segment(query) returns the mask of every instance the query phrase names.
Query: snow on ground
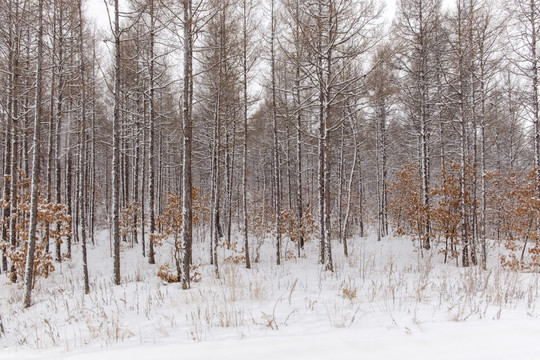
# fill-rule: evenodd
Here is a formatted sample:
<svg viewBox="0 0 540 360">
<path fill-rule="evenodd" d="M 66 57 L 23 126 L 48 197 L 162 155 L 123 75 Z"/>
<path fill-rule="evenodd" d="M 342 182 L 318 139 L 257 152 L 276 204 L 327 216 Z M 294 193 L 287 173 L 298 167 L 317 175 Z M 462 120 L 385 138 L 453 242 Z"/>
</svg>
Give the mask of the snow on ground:
<svg viewBox="0 0 540 360">
<path fill-rule="evenodd" d="M 21 353 L 9 354 L 10 359 L 78 359 L 83 360 L 98 359 L 103 360 L 134 359 L 217 359 L 228 360 L 251 359 L 263 360 L 290 359 L 417 359 L 422 360 L 488 359 L 492 360 L 503 359 L 538 359 L 540 355 L 537 348 L 540 331 L 540 323 L 528 320 L 514 321 L 498 321 L 488 320 L 463 323 L 424 324 L 412 329 L 404 329 L 380 327 L 369 329 L 356 328 L 338 329 L 325 329 L 321 331 L 312 331 L 302 334 L 287 329 L 279 332 L 242 340 L 234 339 L 216 340 L 186 344 L 171 338 L 157 344 L 128 344 L 96 350 L 92 349 L 78 350 L 72 353 L 53 354 L 49 353 Z"/>
<path fill-rule="evenodd" d="M 261 261 L 248 271 L 241 264 L 221 263 L 221 279 L 214 279 L 212 266 L 201 266 L 202 280 L 187 291 L 181 290 L 179 284 L 165 284 L 156 275 L 159 265 L 149 265 L 140 255 L 140 247 L 125 246 L 122 255 L 123 285 L 112 286 L 112 265 L 107 232 L 101 232 L 97 246 L 91 246 L 89 254 L 91 294 L 83 295 L 79 245 L 75 245 L 73 260 L 61 263 L 48 279 L 39 279 L 34 290 L 34 305 L 27 310 L 22 307 L 22 286 L 10 284 L 4 274 L 0 278 L 0 313 L 6 333 L 0 335 L 0 359 L 210 359 L 327 359 L 332 358 L 379 359 L 540 359 L 537 343 L 540 337 L 539 298 L 539 275 L 508 272 L 500 269 L 496 260 L 499 249 L 496 243 L 491 246 L 491 267 L 486 271 L 458 268 L 453 264 L 442 264 L 442 255 L 432 254 L 421 257 L 407 239 L 388 238 L 378 242 L 371 238 L 358 238 L 351 242 L 352 252 L 348 259 L 342 256 L 339 244 L 334 245 L 335 272 L 325 272 L 317 263 L 317 243 L 307 244 L 306 258 L 288 259 L 282 267 L 274 265 L 272 241 L 268 239 L 262 247 Z M 208 256 L 205 244 L 196 243 L 195 263 L 205 263 Z M 171 260 L 170 251 L 158 247 L 158 264 Z M 221 249 L 222 260 L 228 250 Z"/>
</svg>

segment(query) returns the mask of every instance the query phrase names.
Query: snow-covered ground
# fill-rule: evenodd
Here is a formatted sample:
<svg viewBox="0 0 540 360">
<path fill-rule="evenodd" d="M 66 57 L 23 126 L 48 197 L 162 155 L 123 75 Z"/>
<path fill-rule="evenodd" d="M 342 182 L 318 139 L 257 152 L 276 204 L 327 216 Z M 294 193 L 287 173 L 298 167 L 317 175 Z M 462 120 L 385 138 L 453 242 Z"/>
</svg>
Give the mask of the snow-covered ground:
<svg viewBox="0 0 540 360">
<path fill-rule="evenodd" d="M 191 290 L 181 290 L 179 284 L 166 284 L 156 276 L 160 264 L 170 260 L 170 251 L 158 247 L 158 265 L 148 265 L 140 255 L 140 247 L 125 247 L 122 254 L 123 285 L 112 285 L 112 265 L 107 232 L 101 232 L 98 243 L 89 252 L 91 294 L 83 295 L 79 245 L 75 245 L 73 260 L 61 263 L 48 279 L 39 279 L 34 290 L 34 305 L 28 309 L 22 308 L 22 286 L 10 284 L 4 274 L 0 278 L 0 312 L 5 330 L 0 336 L 0 358 L 11 359 L 245 359 L 325 359 L 340 358 L 365 359 L 540 359 L 539 275 L 510 272 L 500 269 L 496 260 L 499 246 L 491 244 L 491 265 L 487 271 L 441 263 L 444 257 L 435 253 L 420 257 L 409 240 L 388 238 L 378 242 L 373 239 L 357 238 L 351 242 L 352 254 L 346 259 L 339 244 L 334 246 L 335 272 L 325 272 L 317 263 L 317 243 L 308 244 L 305 258 L 287 259 L 281 267 L 274 265 L 272 241 L 268 240 L 262 247 L 261 261 L 251 270 L 246 270 L 241 264 L 221 263 L 221 279 L 214 279 L 212 266 L 201 266 L 202 282 L 192 284 Z M 207 263 L 208 254 L 204 243 L 195 243 L 195 263 Z M 222 248 L 221 259 L 228 250 Z"/>
</svg>

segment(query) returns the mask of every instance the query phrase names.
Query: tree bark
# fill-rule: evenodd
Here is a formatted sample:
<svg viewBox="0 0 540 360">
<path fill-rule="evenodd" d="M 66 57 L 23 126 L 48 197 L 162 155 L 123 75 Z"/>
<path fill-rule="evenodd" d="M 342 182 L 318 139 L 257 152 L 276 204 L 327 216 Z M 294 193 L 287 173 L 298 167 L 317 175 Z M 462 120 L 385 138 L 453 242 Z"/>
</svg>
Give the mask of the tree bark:
<svg viewBox="0 0 540 360">
<path fill-rule="evenodd" d="M 251 269 L 251 264 L 249 246 L 248 212 L 247 198 L 248 194 L 247 187 L 247 169 L 248 147 L 248 66 L 248 55 L 247 51 L 248 45 L 248 37 L 247 18 L 248 16 L 247 1 L 243 0 L 242 5 L 243 16 L 242 21 L 242 63 L 243 109 L 242 107 L 244 140 L 243 147 L 242 170 L 242 188 L 243 222 L 244 249 L 245 255 L 245 265 L 247 269 Z"/>
<path fill-rule="evenodd" d="M 281 203 L 280 162 L 279 157 L 278 136 L 277 111 L 276 77 L 275 70 L 275 39 L 276 35 L 275 22 L 275 0 L 271 0 L 271 65 L 272 99 L 272 115 L 273 137 L 273 151 L 274 173 L 274 183 L 275 191 L 274 202 L 275 220 L 276 242 L 276 264 L 281 265 L 281 227 L 280 225 Z"/>
<path fill-rule="evenodd" d="M 86 107 L 86 68 L 84 56 L 83 34 L 83 19 L 82 0 L 78 0 L 79 28 L 79 41 L 80 63 L 79 67 L 81 83 L 81 116 L 80 135 L 79 178 L 79 190 L 80 216 L 81 235 L 82 255 L 84 290 L 85 294 L 90 293 L 87 254 L 86 213 L 87 193 L 86 184 L 87 176 L 85 163 L 86 155 Z"/>
<path fill-rule="evenodd" d="M 182 186 L 183 196 L 183 220 L 184 224 L 183 233 L 183 262 L 182 285 L 183 289 L 190 289 L 190 268 L 192 260 L 193 218 L 193 204 L 192 193 L 193 189 L 192 180 L 192 147 L 193 125 L 192 113 L 193 101 L 193 71 L 192 67 L 193 49 L 193 45 L 192 0 L 184 0 L 183 6 L 184 16 L 184 66 L 183 115 L 183 182 Z"/>
<path fill-rule="evenodd" d="M 121 53 L 119 7 L 119 0 L 114 0 L 114 37 L 115 47 L 114 86 L 114 102 L 113 125 L 113 146 L 112 167 L 111 171 L 112 179 L 112 236 L 114 264 L 113 275 L 115 284 L 120 286 L 121 280 L 120 247 L 119 209 L 119 197 L 120 183 L 119 174 L 120 168 L 119 159 L 120 155 L 119 151 L 120 141 L 120 99 L 121 83 L 120 79 L 121 73 Z"/>
<path fill-rule="evenodd" d="M 36 81 L 35 112 L 33 129 L 34 131 L 32 144 L 33 148 L 32 159 L 31 190 L 31 202 L 28 237 L 28 246 L 26 260 L 24 286 L 25 284 L 24 307 L 30 307 L 31 303 L 31 296 L 34 283 L 34 262 L 36 242 L 36 233 L 38 218 L 38 198 L 39 188 L 38 177 L 39 173 L 40 139 L 40 125 L 42 113 L 41 109 L 42 95 L 43 65 L 43 0 L 38 0 L 38 7 L 37 58 Z"/>
</svg>

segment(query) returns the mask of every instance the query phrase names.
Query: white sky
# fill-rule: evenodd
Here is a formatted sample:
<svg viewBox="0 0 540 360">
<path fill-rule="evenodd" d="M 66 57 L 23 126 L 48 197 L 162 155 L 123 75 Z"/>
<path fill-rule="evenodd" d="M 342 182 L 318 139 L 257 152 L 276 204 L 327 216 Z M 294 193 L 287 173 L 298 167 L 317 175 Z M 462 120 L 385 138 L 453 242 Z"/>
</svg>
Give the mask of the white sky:
<svg viewBox="0 0 540 360">
<path fill-rule="evenodd" d="M 109 22 L 105 5 L 105 1 L 112 3 L 112 0 L 86 0 L 86 4 L 87 14 L 95 21 L 97 26 L 99 30 L 110 31 L 109 26 Z M 385 4 L 384 15 L 387 20 L 387 23 L 390 24 L 394 17 L 396 11 L 396 7 L 398 0 L 381 0 L 381 2 Z M 443 9 L 450 7 L 454 0 L 443 0 Z M 111 17 L 112 15 L 112 5 L 111 7 Z M 122 2 L 124 0 L 119 0 Z"/>
<path fill-rule="evenodd" d="M 110 2 L 109 0 L 86 0 L 86 10 L 88 15 L 93 19 L 100 30 L 109 30 L 109 22 L 107 16 L 105 1 Z M 382 0 L 383 3 L 386 3 L 384 14 L 385 18 L 389 20 L 387 21 L 390 23 L 394 16 L 397 0 Z M 112 3 L 110 9 L 112 17 Z"/>
<path fill-rule="evenodd" d="M 86 0 L 86 11 L 89 16 L 95 21 L 97 26 L 98 26 L 99 30 L 109 30 L 109 22 L 106 9 L 105 2 L 110 0 Z M 111 11 L 114 10 L 111 6 Z M 111 12 L 111 17 L 114 14 Z"/>
</svg>

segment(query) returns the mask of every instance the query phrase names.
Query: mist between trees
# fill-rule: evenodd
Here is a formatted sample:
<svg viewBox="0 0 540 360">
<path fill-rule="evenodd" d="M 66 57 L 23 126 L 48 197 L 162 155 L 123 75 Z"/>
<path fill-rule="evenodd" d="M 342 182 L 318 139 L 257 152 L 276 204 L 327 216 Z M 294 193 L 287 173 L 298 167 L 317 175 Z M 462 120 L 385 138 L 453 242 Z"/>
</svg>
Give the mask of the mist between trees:
<svg viewBox="0 0 540 360">
<path fill-rule="evenodd" d="M 537 271 L 540 264 L 539 229 L 540 165 L 538 53 L 540 10 L 536 0 L 493 1 L 459 0 L 443 12 L 440 0 L 400 0 L 392 26 L 385 26 L 380 3 L 373 1 L 327 0 L 198 0 L 134 0 L 108 3 L 109 30 L 98 32 L 85 15 L 83 0 L 3 0 L 0 5 L 0 96 L 2 191 L 1 237 L 2 269 L 13 282 L 25 282 L 25 306 L 31 306 L 31 292 L 36 276 L 47 276 L 58 262 L 69 261 L 74 243 L 82 245 L 85 289 L 89 293 L 86 246 L 95 243 L 96 229 L 110 229 L 114 283 L 121 284 L 121 246 L 135 246 L 151 265 L 164 242 L 173 243 L 174 264 L 156 264 L 156 274 L 187 289 L 201 276 L 192 260 L 193 248 L 206 243 L 207 260 L 219 278 L 221 261 L 232 261 L 250 266 L 261 259 L 260 244 L 265 237 L 275 243 L 274 260 L 278 265 L 294 257 L 306 256 L 305 247 L 319 248 L 317 260 L 327 271 L 334 271 L 332 251 L 348 252 L 348 240 L 375 232 L 379 238 L 408 235 L 419 253 L 434 252 L 459 266 L 486 266 L 489 241 L 500 241 L 507 250 L 500 263 L 514 270 Z M 230 258 L 219 258 L 218 248 L 231 249 Z M 284 241 L 295 244 L 285 250 Z"/>
</svg>

